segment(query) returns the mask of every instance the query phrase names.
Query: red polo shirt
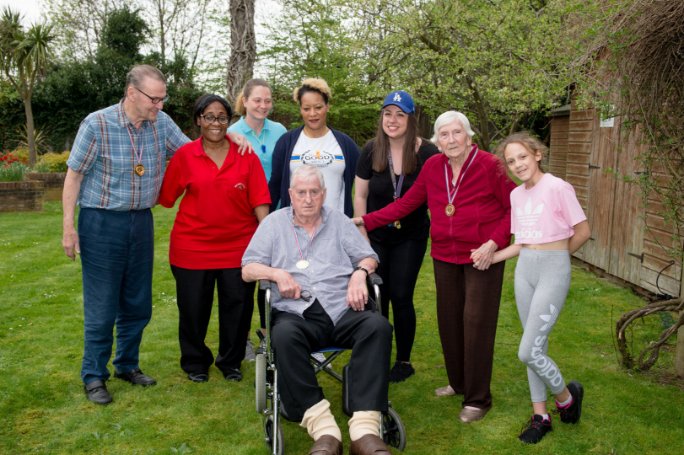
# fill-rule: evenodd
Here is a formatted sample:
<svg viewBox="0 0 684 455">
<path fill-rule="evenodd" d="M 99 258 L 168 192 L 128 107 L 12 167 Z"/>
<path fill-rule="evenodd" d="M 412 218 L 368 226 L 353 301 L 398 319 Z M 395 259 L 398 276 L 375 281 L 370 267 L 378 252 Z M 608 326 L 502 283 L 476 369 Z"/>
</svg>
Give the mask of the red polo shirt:
<svg viewBox="0 0 684 455">
<path fill-rule="evenodd" d="M 258 157 L 254 154 L 239 155 L 236 144 L 231 142 L 228 154 L 220 170 L 205 153 L 200 138 L 183 146 L 175 153 L 168 166 L 161 189 L 159 203 L 166 207 L 172 207 L 180 196 L 185 193 L 179 207 L 171 234 L 169 260 L 172 265 L 189 269 L 207 269 L 240 268 L 242 256 L 258 225 L 254 208 L 271 202 L 265 175 Z"/>
</svg>

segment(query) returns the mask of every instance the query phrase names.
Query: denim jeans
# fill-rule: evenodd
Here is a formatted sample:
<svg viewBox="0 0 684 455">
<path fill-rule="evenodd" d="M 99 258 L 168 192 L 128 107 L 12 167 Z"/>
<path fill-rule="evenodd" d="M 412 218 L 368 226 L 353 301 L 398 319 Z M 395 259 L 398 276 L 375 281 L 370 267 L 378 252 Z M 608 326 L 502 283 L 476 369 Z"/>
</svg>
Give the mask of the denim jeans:
<svg viewBox="0 0 684 455">
<path fill-rule="evenodd" d="M 138 368 L 139 348 L 143 331 L 151 317 L 151 313 L 154 228 L 152 214 L 149 209 L 134 211 L 115 211 L 99 209 L 81 208 L 78 220 L 78 229 L 81 251 L 84 309 L 84 351 L 82 363 L 81 378 L 85 384 L 98 379 L 105 380 L 110 376 L 107 366 L 112 352 L 114 326 L 116 326 L 116 353 L 113 364 L 117 371 L 125 372 Z"/>
</svg>

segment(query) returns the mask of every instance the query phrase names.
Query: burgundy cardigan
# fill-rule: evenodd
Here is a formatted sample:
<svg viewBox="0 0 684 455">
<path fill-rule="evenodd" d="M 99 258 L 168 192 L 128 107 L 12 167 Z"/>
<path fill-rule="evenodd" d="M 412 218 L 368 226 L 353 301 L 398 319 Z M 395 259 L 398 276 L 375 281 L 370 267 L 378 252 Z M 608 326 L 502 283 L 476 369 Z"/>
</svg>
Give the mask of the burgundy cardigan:
<svg viewBox="0 0 684 455">
<path fill-rule="evenodd" d="M 426 161 L 415 183 L 405 195 L 382 209 L 363 216 L 366 229 L 370 231 L 401 218 L 427 202 L 431 217 L 431 255 L 434 259 L 455 264 L 469 264 L 471 251 L 491 239 L 497 244 L 499 249 L 506 247 L 510 242 L 511 237 L 510 230 L 510 192 L 517 186 L 508 176 L 501 160 L 488 152 L 478 149 L 474 143 L 460 174 L 466 172 L 453 202 L 455 209 L 453 216 L 447 216 L 445 211 L 448 201 L 445 177 L 445 168 L 447 173 L 446 181 L 451 182 L 453 174 L 447 158 L 444 154 L 435 155 Z M 467 162 L 476 154 L 469 168 Z M 452 192 L 454 187 L 449 183 Z"/>
</svg>

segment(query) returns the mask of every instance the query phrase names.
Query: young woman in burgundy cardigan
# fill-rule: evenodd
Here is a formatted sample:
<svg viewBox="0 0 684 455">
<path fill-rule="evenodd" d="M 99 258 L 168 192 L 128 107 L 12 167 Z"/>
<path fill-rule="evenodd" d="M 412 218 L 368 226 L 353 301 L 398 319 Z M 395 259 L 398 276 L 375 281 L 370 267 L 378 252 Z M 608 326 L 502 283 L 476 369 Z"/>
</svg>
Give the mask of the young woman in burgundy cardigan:
<svg viewBox="0 0 684 455">
<path fill-rule="evenodd" d="M 434 391 L 438 396 L 463 395 L 463 408 L 459 417 L 462 422 L 467 423 L 482 419 L 492 406 L 490 386 L 492 370 L 494 345 L 504 269 L 503 262 L 491 265 L 494 252 L 510 244 L 510 193 L 516 185 L 508 177 L 502 162 L 495 156 L 478 148 L 472 141 L 473 132 L 466 116 L 457 111 L 446 111 L 435 122 L 433 139 L 442 153 L 427 160 L 411 189 L 402 197 L 384 208 L 353 220 L 370 231 L 401 218 L 427 202 L 431 215 L 431 255 L 433 259 L 436 290 L 438 324 L 449 384 Z M 475 261 L 486 271 L 472 267 Z"/>
</svg>

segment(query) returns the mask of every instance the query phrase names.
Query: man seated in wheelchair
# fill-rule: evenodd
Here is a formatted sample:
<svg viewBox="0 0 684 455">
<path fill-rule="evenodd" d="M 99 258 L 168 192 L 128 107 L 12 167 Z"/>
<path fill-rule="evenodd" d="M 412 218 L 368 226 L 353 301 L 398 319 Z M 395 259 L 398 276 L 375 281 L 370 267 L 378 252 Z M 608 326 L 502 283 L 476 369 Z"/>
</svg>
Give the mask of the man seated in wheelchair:
<svg viewBox="0 0 684 455">
<path fill-rule="evenodd" d="M 274 349 L 280 395 L 286 417 L 304 427 L 315 441 L 310 454 L 342 454 L 341 432 L 319 385 L 308 356 L 311 352 L 331 346 L 352 350 L 347 372 L 349 410 L 353 413 L 349 421 L 352 454 L 390 454 L 380 435 L 381 413 L 388 410 L 388 377 L 391 348 L 392 326 L 377 312 L 365 311 L 369 293 L 365 278 L 377 268 L 377 255 L 350 220 L 340 210 L 323 207 L 327 192 L 320 169 L 305 164 L 293 172 L 289 192 L 292 205 L 272 213 L 261 222 L 243 257 L 242 276 L 245 281 L 268 280 L 273 281 L 271 343 Z"/>
</svg>

